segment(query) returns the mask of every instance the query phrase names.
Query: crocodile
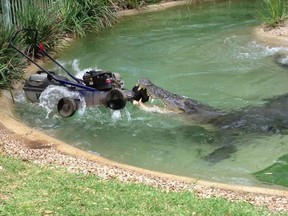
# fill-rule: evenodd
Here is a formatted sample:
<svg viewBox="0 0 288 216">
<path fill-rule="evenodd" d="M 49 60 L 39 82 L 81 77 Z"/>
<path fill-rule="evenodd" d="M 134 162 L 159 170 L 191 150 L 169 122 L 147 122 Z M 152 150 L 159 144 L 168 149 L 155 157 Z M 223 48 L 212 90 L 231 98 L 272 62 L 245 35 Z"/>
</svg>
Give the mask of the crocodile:
<svg viewBox="0 0 288 216">
<path fill-rule="evenodd" d="M 225 115 L 227 113 L 220 110 L 214 108 L 208 105 L 201 103 L 196 100 L 170 92 L 158 86 L 153 83 L 147 78 L 140 78 L 136 84 L 137 90 L 144 98 L 147 93 L 147 99 L 143 102 L 147 102 L 149 96 L 151 101 L 156 99 L 161 101 L 164 106 L 160 106 L 155 104 L 150 106 L 141 102 L 142 97 L 139 97 L 139 101 L 134 100 L 134 105 L 138 105 L 142 109 L 154 112 L 165 113 L 185 113 L 189 115 L 196 121 L 200 123 L 204 123 L 219 116 Z"/>
<path fill-rule="evenodd" d="M 139 101 L 134 101 L 134 104 L 149 111 L 156 111 L 162 113 L 180 113 L 188 115 L 184 119 L 192 119 L 197 125 L 210 125 L 216 128 L 215 136 L 218 136 L 217 141 L 219 145 L 212 153 L 205 157 L 206 160 L 215 163 L 230 157 L 238 149 L 235 145 L 236 136 L 243 133 L 272 134 L 282 134 L 288 132 L 288 114 L 287 110 L 288 106 L 288 94 L 283 95 L 268 99 L 266 99 L 264 105 L 258 106 L 249 106 L 237 110 L 227 111 L 215 108 L 193 99 L 170 92 L 154 84 L 147 78 L 140 78 L 137 83 L 136 86 L 138 93 L 142 94 L 142 98 L 140 97 Z M 153 100 L 160 100 L 164 106 L 153 103 L 153 106 L 140 100 L 145 97 L 145 102 Z"/>
<path fill-rule="evenodd" d="M 264 105 L 252 107 L 250 106 L 242 108 L 238 110 L 227 111 L 215 108 L 188 97 L 179 95 L 168 91 L 154 84 L 147 78 L 140 78 L 136 84 L 138 91 L 147 94 L 150 98 L 150 100 L 160 100 L 164 106 L 156 105 L 150 106 L 146 103 L 142 103 L 141 99 L 133 103 L 147 110 L 155 110 L 162 113 L 182 113 L 186 114 L 197 123 L 211 124 L 222 129 L 240 129 L 246 132 L 284 132 L 288 127 L 288 114 L 287 110 L 288 106 L 288 94 L 283 95 L 264 100 L 266 101 Z"/>
</svg>

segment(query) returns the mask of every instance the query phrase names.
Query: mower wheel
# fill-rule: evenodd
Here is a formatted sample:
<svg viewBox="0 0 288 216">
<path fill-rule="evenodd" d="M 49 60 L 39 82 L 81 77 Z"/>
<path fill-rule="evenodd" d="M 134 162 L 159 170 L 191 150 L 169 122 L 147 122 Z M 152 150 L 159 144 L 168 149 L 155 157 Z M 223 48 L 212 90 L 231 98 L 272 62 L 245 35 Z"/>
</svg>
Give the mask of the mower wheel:
<svg viewBox="0 0 288 216">
<path fill-rule="evenodd" d="M 108 107 L 113 110 L 118 110 L 123 109 L 126 105 L 126 101 L 125 94 L 119 89 L 112 89 L 107 93 L 106 98 L 106 103 L 107 107 Z"/>
<path fill-rule="evenodd" d="M 71 117 L 75 113 L 78 108 L 77 103 L 74 99 L 66 97 L 64 97 L 59 100 L 57 105 L 57 109 L 59 113 L 62 117 Z"/>
</svg>

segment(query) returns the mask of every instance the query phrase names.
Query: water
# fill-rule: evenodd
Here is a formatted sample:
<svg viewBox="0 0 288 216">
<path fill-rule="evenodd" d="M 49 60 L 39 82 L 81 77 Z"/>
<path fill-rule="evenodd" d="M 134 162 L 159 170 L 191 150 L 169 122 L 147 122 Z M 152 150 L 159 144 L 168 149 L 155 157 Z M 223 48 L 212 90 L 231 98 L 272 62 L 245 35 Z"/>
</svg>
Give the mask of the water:
<svg viewBox="0 0 288 216">
<path fill-rule="evenodd" d="M 125 82 L 125 87 L 131 90 L 139 77 L 148 77 L 156 84 L 173 92 L 193 98 L 212 106 L 226 110 L 239 109 L 246 106 L 263 105 L 263 99 L 287 93 L 288 71 L 275 63 L 274 56 L 278 51 L 288 51 L 282 48 L 270 47 L 257 43 L 251 35 L 252 29 L 261 23 L 255 19 L 257 3 L 248 1 L 226 1 L 221 3 L 211 3 L 172 8 L 166 11 L 124 18 L 118 25 L 97 35 L 92 34 L 83 39 L 76 39 L 70 46 L 66 48 L 58 59 L 66 68 L 78 75 L 91 68 L 98 68 L 120 73 Z M 18 99 L 17 113 L 23 121 L 75 146 L 116 161 L 140 167 L 174 174 L 243 185 L 264 185 L 250 174 L 264 169 L 274 163 L 280 157 L 288 152 L 287 135 L 245 133 L 241 131 L 230 133 L 192 123 L 186 115 L 159 114 L 144 112 L 130 104 L 120 111 L 113 111 L 102 108 L 89 108 L 68 119 L 61 118 L 54 109 L 48 116 L 46 110 L 34 104 L 27 103 L 19 94 Z M 221 147 L 222 160 L 215 162 L 208 161 L 207 156 Z M 47 69 L 57 71 L 51 64 L 47 64 Z"/>
</svg>

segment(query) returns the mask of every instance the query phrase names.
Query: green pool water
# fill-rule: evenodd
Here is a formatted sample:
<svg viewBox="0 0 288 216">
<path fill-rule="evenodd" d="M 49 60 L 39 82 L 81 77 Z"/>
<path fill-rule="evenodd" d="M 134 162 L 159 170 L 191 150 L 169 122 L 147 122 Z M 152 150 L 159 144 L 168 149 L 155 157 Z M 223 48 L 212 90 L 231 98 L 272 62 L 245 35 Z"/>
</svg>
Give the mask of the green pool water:
<svg viewBox="0 0 288 216">
<path fill-rule="evenodd" d="M 262 106 L 263 99 L 288 93 L 288 70 L 275 63 L 274 57 L 276 53 L 285 49 L 278 47 L 268 47 L 255 41 L 250 32 L 261 23 L 255 18 L 259 5 L 258 1 L 224 1 L 216 3 L 209 3 L 177 7 L 160 12 L 122 18 L 117 25 L 98 34 L 90 34 L 86 38 L 73 40 L 70 47 L 66 47 L 57 59 L 68 69 L 79 75 L 92 68 L 98 68 L 120 73 L 125 82 L 125 87 L 131 90 L 138 78 L 147 77 L 156 84 L 172 92 L 195 99 L 214 107 L 229 111 L 249 106 Z M 230 133 L 195 124 L 185 115 L 161 114 L 145 112 L 129 103 L 124 110 L 113 112 L 104 108 L 88 108 L 72 117 L 66 119 L 62 118 L 54 111 L 48 115 L 45 109 L 36 104 L 27 103 L 21 92 L 17 98 L 16 112 L 21 119 L 32 127 L 36 127 L 51 135 L 78 147 L 121 163 L 158 171 L 179 175 L 242 185 L 266 185 L 263 180 L 252 175 L 271 166 L 288 153 L 288 136 L 284 134 L 261 134 L 238 131 Z M 220 160 L 214 163 L 205 159 L 210 154 L 219 148 Z M 59 72 L 52 64 L 47 63 L 46 68 Z M 287 175 L 280 175 L 281 181 L 288 182 Z M 226 148 L 221 151 L 222 146 L 233 146 L 233 149 Z M 269 187 L 278 187 L 277 185 L 269 183 Z"/>
</svg>

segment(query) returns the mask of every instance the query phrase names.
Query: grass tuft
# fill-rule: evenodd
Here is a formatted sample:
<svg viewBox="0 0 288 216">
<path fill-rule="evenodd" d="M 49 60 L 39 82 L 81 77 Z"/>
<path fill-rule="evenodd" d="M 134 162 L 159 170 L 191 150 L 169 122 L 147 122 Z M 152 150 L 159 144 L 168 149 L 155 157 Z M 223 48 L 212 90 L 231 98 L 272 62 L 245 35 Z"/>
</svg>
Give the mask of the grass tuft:
<svg viewBox="0 0 288 216">
<path fill-rule="evenodd" d="M 25 66 L 26 65 L 24 60 L 17 55 L 14 50 L 10 47 L 9 46 L 9 41 L 12 36 L 13 32 L 14 33 L 13 29 L 10 30 L 6 28 L 5 27 L 0 17 L 0 89 L 11 89 L 13 86 L 13 82 L 21 80 L 23 77 L 23 70 Z M 22 42 L 18 40 L 17 42 L 21 43 Z"/>
<path fill-rule="evenodd" d="M 287 5 L 287 1 L 285 0 L 264 0 L 264 4 L 262 9 L 258 11 L 258 15 L 259 14 L 261 19 L 270 26 L 276 26 L 284 22 L 284 21 L 287 17 L 287 9 L 286 11 Z"/>
</svg>

